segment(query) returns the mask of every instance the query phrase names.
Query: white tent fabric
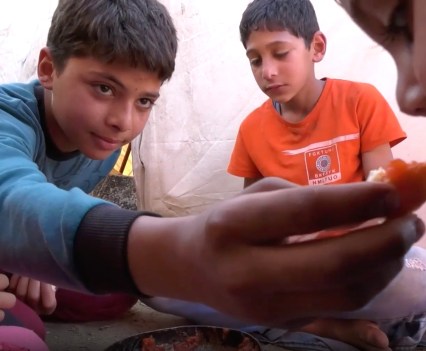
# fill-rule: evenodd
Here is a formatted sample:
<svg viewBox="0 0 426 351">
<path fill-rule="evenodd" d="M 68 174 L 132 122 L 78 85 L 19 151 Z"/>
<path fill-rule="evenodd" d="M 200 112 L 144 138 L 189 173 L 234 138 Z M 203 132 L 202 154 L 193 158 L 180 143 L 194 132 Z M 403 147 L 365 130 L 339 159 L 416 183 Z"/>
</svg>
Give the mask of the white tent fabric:
<svg viewBox="0 0 426 351">
<path fill-rule="evenodd" d="M 0 83 L 5 82 L 26 81 L 31 78 L 35 77 L 38 56 L 40 48 L 45 45 L 47 33 L 49 27 L 52 14 L 57 4 L 58 0 L 45 0 L 41 1 L 21 0 L 2 2 L 0 13 Z"/>
<path fill-rule="evenodd" d="M 226 174 L 226 166 L 239 124 L 243 117 L 263 99 L 253 81 L 250 70 L 244 59 L 244 51 L 239 41 L 238 21 L 248 1 L 230 1 L 226 0 L 208 1 L 180 1 L 179 7 L 174 0 L 165 1 L 173 15 L 179 35 L 179 53 L 177 58 L 176 73 L 163 88 L 160 99 L 141 138 L 133 143 L 133 166 L 141 207 L 167 215 L 182 215 L 202 210 L 206 205 L 234 194 L 243 186 L 241 180 Z"/>
</svg>

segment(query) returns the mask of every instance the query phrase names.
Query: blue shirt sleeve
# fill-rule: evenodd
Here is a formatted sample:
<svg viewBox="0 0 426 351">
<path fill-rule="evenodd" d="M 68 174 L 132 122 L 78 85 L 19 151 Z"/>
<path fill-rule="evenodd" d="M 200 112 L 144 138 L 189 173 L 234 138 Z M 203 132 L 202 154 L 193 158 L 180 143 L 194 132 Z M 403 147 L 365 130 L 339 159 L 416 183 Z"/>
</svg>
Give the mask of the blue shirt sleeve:
<svg viewBox="0 0 426 351">
<path fill-rule="evenodd" d="M 0 231 L 0 267 L 5 270 L 29 276 L 61 286 L 77 289 L 85 289 L 74 266 L 73 249 L 75 235 L 82 219 L 88 211 L 98 205 L 107 203 L 105 201 L 88 195 L 78 188 L 63 190 L 48 182 L 46 178 L 34 160 L 37 149 L 40 145 L 33 127 L 0 110 L 0 223 L 2 223 Z"/>
</svg>

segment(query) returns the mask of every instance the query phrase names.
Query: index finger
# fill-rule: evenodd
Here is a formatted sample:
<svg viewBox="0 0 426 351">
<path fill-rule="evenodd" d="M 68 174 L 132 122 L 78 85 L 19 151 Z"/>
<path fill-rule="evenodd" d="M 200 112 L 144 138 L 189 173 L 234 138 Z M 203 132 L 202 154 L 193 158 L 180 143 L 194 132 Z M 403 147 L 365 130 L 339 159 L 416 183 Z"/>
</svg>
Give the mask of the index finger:
<svg viewBox="0 0 426 351">
<path fill-rule="evenodd" d="M 49 284 L 45 283 L 41 283 L 41 294 L 43 313 L 46 314 L 50 314 L 54 312 L 57 306 L 56 295 L 55 287 Z"/>
<path fill-rule="evenodd" d="M 385 272 L 390 264 L 400 261 L 413 243 L 417 241 L 424 229 L 423 223 L 414 215 L 409 215 L 375 226 L 361 229 L 340 237 L 322 240 L 317 240 L 296 244 L 276 246 L 265 246 L 253 251 L 252 266 L 250 270 L 257 279 L 264 279 L 263 283 L 257 280 L 258 286 L 269 286 L 268 282 L 278 278 L 283 289 L 292 289 L 299 291 L 326 290 L 344 286 L 350 286 L 357 282 L 366 282 L 366 277 L 375 274 L 376 270 Z M 270 267 L 266 271 L 261 267 Z"/>
<path fill-rule="evenodd" d="M 343 185 L 323 186 L 311 186 L 281 189 L 238 196 L 219 206 L 211 213 L 209 219 L 213 226 L 219 226 L 222 231 L 233 235 L 226 235 L 226 240 L 239 239 L 244 236 L 244 241 L 251 240 L 254 244 L 266 243 L 279 240 L 289 236 L 312 233 L 321 230 L 338 226 L 356 224 L 373 218 L 384 217 L 394 212 L 399 205 L 399 198 L 395 189 L 390 184 L 363 182 Z"/>
</svg>

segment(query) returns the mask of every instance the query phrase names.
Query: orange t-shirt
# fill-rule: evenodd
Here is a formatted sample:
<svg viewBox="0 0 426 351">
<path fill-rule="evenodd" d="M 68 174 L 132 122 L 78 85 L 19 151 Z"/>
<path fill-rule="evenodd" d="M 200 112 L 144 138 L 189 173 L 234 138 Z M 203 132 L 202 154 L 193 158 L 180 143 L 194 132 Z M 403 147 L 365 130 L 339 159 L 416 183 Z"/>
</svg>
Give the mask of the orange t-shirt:
<svg viewBox="0 0 426 351">
<path fill-rule="evenodd" d="M 395 115 L 386 101 L 373 85 L 336 79 L 327 79 L 324 88 L 318 101 L 310 113 L 300 123 L 287 123 L 275 109 L 271 100 L 267 101 L 248 115 L 241 125 L 227 171 L 234 175 L 247 178 L 258 178 L 271 176 L 279 177 L 301 185 L 314 185 L 334 183 L 346 183 L 364 180 L 362 165 L 361 154 L 370 151 L 379 146 L 388 143 L 393 146 L 405 139 L 406 135 L 401 128 Z"/>
</svg>

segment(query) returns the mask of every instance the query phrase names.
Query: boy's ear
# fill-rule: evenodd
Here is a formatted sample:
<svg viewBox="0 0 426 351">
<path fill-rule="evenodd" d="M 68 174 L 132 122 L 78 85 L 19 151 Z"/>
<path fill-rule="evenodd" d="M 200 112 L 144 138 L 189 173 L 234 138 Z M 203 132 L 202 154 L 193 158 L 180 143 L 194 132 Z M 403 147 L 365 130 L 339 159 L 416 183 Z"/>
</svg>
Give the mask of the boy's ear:
<svg viewBox="0 0 426 351">
<path fill-rule="evenodd" d="M 45 47 L 40 50 L 37 71 L 38 77 L 41 84 L 44 88 L 51 90 L 53 83 L 53 78 L 55 70 L 53 62 L 49 48 Z"/>
<path fill-rule="evenodd" d="M 311 43 L 312 57 L 313 62 L 320 62 L 323 58 L 326 52 L 326 45 L 327 43 L 325 35 L 321 32 L 317 31 L 314 35 Z"/>
</svg>

